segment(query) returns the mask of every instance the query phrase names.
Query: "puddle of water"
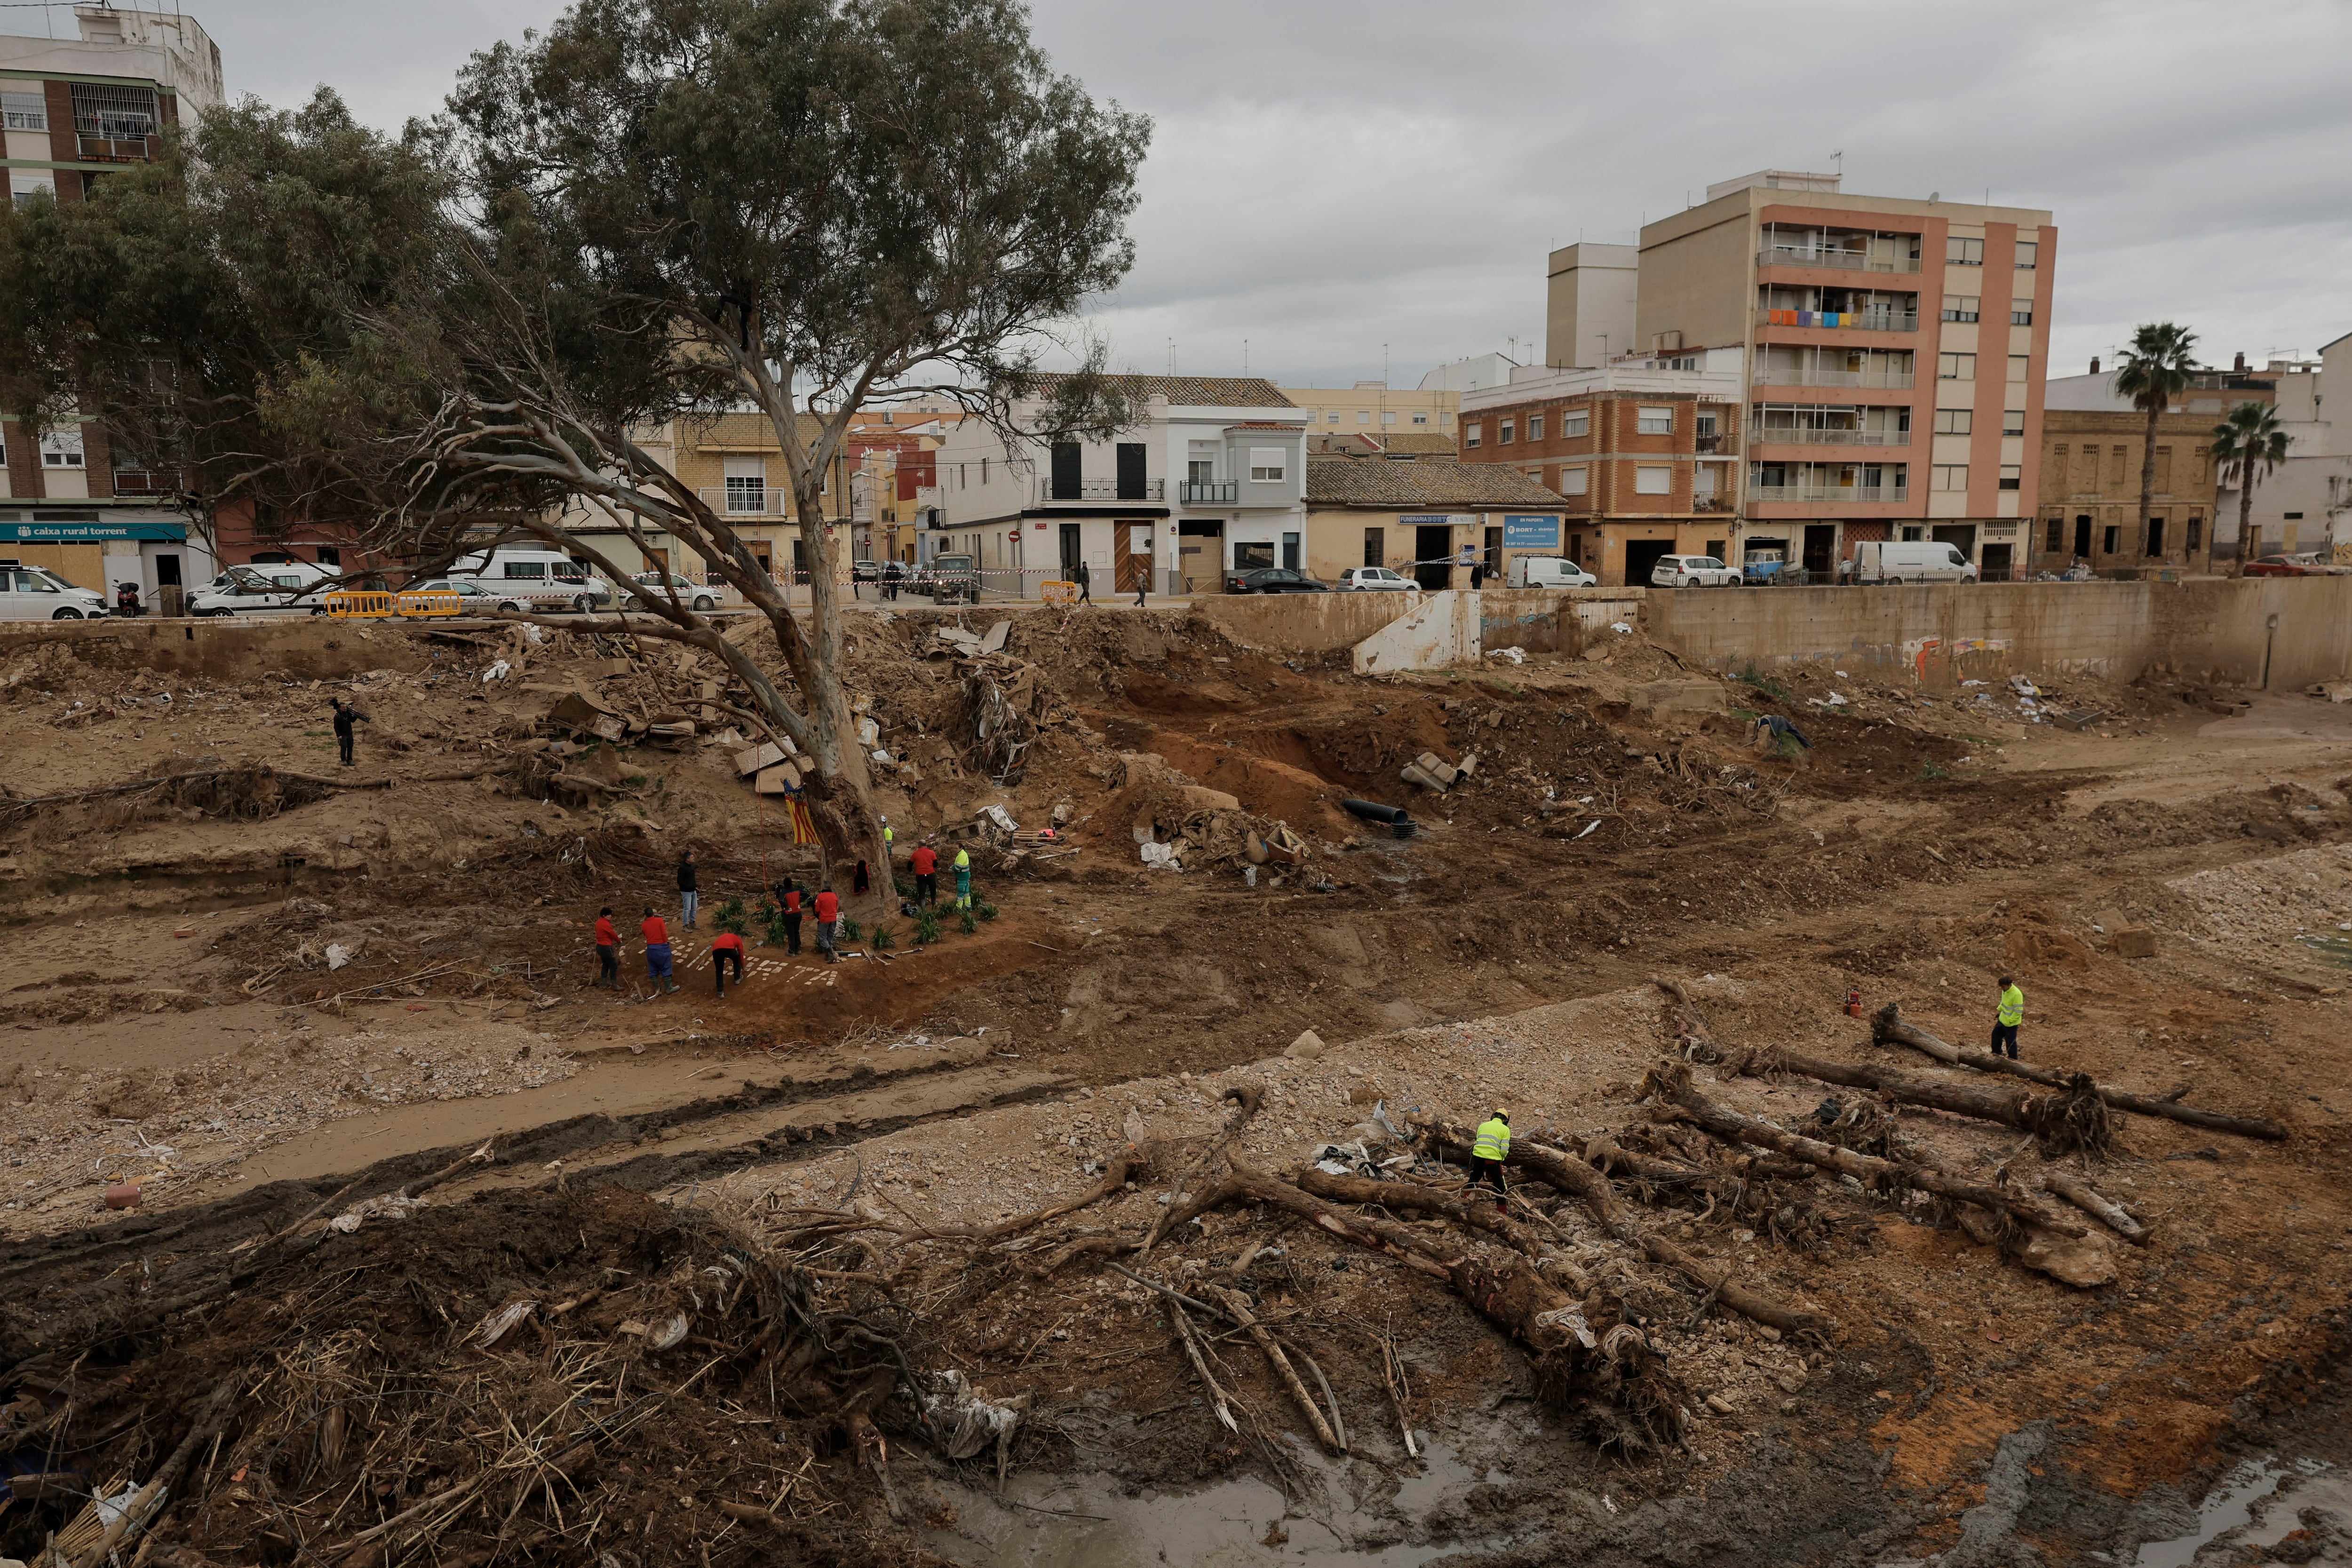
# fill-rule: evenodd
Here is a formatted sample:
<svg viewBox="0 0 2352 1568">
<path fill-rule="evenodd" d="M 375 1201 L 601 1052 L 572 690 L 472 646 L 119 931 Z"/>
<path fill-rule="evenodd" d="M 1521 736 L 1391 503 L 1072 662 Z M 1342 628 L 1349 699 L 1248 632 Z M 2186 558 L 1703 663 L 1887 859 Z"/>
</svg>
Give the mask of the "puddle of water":
<svg viewBox="0 0 2352 1568">
<path fill-rule="evenodd" d="M 1161 1564 L 1219 1568 L 1412 1568 L 1486 1542 L 1359 1549 L 1328 1526 L 1289 1507 L 1279 1489 L 1254 1478 L 1239 1478 L 1186 1492 L 1145 1489 L 1139 1497 L 1126 1497 L 1123 1484 L 1109 1477 L 1055 1478 L 1013 1477 L 1001 1503 L 992 1492 L 944 1483 L 940 1489 L 960 1510 L 954 1530 L 925 1532 L 930 1548 L 970 1568 L 1160 1568 Z M 1423 1439 L 1425 1473 L 1400 1481 L 1393 1513 L 1408 1521 L 1440 1503 L 1447 1494 L 1500 1477 L 1465 1465 L 1448 1448 Z M 1324 1496 L 1300 1507 L 1347 1530 L 1387 1533 L 1387 1509 L 1376 1514 L 1354 1509 L 1345 1471 L 1317 1463 Z M 1278 1523 L 1286 1539 L 1268 1544 L 1269 1530 Z"/>
<path fill-rule="evenodd" d="M 2321 936 L 2305 934 L 2296 936 L 2294 940 L 2329 963 L 2352 969 L 2352 938 L 2342 935 Z"/>
<path fill-rule="evenodd" d="M 2238 1544 L 2259 1547 L 2274 1546 L 2300 1526 L 2299 1512 L 2313 1506 L 2352 1520 L 2352 1476 L 2342 1473 L 2318 1474 L 2325 1467 L 2306 1460 L 2298 1465 L 2307 1478 L 2274 1495 L 2263 1511 L 2263 1521 L 2238 1536 Z"/>
<path fill-rule="evenodd" d="M 2199 1550 L 2222 1534 L 2250 1525 L 2259 1504 L 2271 1496 L 2291 1474 L 2308 1477 L 2328 1468 L 2322 1461 L 2300 1460 L 2288 1466 L 2268 1456 L 2241 1463 L 2200 1503 L 2198 1528 L 2191 1533 L 2173 1540 L 2143 1543 L 2135 1553 L 2132 1568 L 2189 1568 Z M 2298 1500 L 2294 1507 L 2282 1509 L 2283 1521 L 2267 1521 L 2262 1529 L 2241 1538 L 2244 1544 L 2273 1544 L 2298 1526 L 2293 1516 L 2305 1503 Z"/>
</svg>

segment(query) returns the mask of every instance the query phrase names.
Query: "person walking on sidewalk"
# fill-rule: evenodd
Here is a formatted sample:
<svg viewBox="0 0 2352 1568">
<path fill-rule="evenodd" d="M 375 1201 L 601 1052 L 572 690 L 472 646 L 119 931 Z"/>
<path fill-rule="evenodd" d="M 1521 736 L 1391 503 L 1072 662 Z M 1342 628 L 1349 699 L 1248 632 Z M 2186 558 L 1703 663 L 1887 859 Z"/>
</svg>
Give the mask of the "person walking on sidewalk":
<svg viewBox="0 0 2352 1568">
<path fill-rule="evenodd" d="M 1087 563 L 1082 559 L 1076 564 L 1075 580 L 1080 590 L 1078 604 L 1091 604 L 1091 574 Z"/>
<path fill-rule="evenodd" d="M 2024 1009 L 2023 994 L 2011 975 L 2004 974 L 2000 977 L 2000 992 L 1991 1042 L 1991 1054 L 2018 1059 L 2017 1037 Z"/>
<path fill-rule="evenodd" d="M 1490 1184 L 1496 1191 L 1497 1209 L 1507 1209 L 1507 1196 L 1503 1172 L 1511 1137 L 1506 1109 L 1496 1107 L 1491 1119 L 1476 1129 L 1471 1162 L 1472 1173 L 1465 1194 L 1483 1183 Z"/>
<path fill-rule="evenodd" d="M 968 848 L 960 847 L 953 860 L 957 899 L 955 907 L 961 910 L 971 908 L 971 860 Z"/>
<path fill-rule="evenodd" d="M 836 962 L 835 937 L 838 921 L 838 900 L 828 882 L 816 896 L 814 902 L 817 923 L 817 943 L 828 964 Z"/>
<path fill-rule="evenodd" d="M 801 926 L 804 912 L 803 895 L 795 883 L 788 878 L 777 890 L 777 900 L 781 911 L 785 932 L 787 955 L 798 955 L 801 952 Z"/>
<path fill-rule="evenodd" d="M 744 981 L 742 938 L 731 931 L 723 931 L 711 941 L 710 948 L 718 996 L 724 998 L 728 965 L 731 963 L 736 981 L 740 986 Z"/>
<path fill-rule="evenodd" d="M 926 840 L 915 848 L 910 858 L 915 881 L 914 898 L 919 904 L 928 907 L 936 904 L 938 895 L 937 852 Z"/>
<path fill-rule="evenodd" d="M 372 722 L 368 716 L 357 710 L 355 706 L 338 698 L 331 700 L 333 730 L 339 748 L 341 765 L 348 767 L 354 764 L 355 722 Z"/>
<path fill-rule="evenodd" d="M 667 922 L 650 907 L 646 907 L 641 931 L 645 942 L 648 977 L 660 993 L 676 992 L 678 988 L 674 980 L 672 953 Z"/>
<path fill-rule="evenodd" d="M 618 971 L 618 937 L 611 918 L 613 911 L 609 905 L 601 909 L 593 929 L 593 939 L 599 964 L 599 973 L 594 984 L 599 987 L 619 990 Z"/>
<path fill-rule="evenodd" d="M 677 885 L 681 897 L 683 927 L 689 931 L 695 928 L 698 906 L 698 871 L 691 848 L 682 853 L 677 868 Z"/>
</svg>

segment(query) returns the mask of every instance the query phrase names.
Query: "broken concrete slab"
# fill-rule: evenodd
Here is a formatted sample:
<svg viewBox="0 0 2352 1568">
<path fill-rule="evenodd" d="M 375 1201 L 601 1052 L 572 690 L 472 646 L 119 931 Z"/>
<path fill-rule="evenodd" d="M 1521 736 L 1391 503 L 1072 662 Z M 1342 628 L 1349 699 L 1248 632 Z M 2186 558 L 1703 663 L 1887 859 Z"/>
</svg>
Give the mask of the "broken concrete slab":
<svg viewBox="0 0 2352 1568">
<path fill-rule="evenodd" d="M 1013 623 L 1008 619 L 999 621 L 992 626 L 980 643 L 980 651 L 983 654 L 992 654 L 1005 648 Z"/>
</svg>

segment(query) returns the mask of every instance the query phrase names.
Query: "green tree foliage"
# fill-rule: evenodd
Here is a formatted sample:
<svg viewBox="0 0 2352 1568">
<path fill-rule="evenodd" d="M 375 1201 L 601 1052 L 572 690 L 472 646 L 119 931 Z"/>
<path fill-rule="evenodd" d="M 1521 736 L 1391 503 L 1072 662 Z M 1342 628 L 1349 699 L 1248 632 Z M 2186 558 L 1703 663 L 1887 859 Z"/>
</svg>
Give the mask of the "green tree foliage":
<svg viewBox="0 0 2352 1568">
<path fill-rule="evenodd" d="M 2242 560 L 2252 554 L 2251 510 L 2252 494 L 2260 479 L 2272 473 L 2288 458 L 2289 437 L 2281 427 L 2275 406 L 2248 400 L 2233 405 L 2223 422 L 2213 427 L 2212 458 L 2219 470 L 2239 487 L 2238 552 Z"/>
<path fill-rule="evenodd" d="M 2155 455 L 2160 417 L 2186 387 L 2197 365 L 2194 355 L 2195 333 L 2172 322 L 2143 324 L 2137 328 L 2119 363 L 2116 391 L 2146 415 L 2138 523 L 2145 526 L 2153 507 Z"/>
</svg>

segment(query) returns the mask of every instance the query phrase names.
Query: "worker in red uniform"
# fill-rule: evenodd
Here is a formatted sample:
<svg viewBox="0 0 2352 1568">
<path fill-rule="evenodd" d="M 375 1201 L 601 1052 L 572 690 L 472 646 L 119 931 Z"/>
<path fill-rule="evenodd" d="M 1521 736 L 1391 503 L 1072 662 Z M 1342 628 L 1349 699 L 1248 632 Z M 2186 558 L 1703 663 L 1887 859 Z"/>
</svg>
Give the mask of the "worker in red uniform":
<svg viewBox="0 0 2352 1568">
<path fill-rule="evenodd" d="M 743 940 L 734 932 L 722 930 L 711 942 L 710 948 L 718 996 L 724 997 L 728 965 L 731 963 L 736 981 L 740 984 L 743 983 Z"/>
<path fill-rule="evenodd" d="M 641 931 L 645 942 L 648 976 L 660 993 L 672 993 L 678 989 L 674 978 L 672 954 L 666 921 L 648 906 L 645 910 Z"/>
<path fill-rule="evenodd" d="M 817 942 L 828 963 L 836 963 L 835 938 L 838 918 L 838 899 L 828 882 L 817 895 L 814 901 L 817 924 Z"/>
<path fill-rule="evenodd" d="M 789 877 L 777 891 L 785 931 L 788 955 L 799 955 L 801 952 L 801 928 L 805 910 L 803 893 Z"/>
<path fill-rule="evenodd" d="M 927 840 L 916 847 L 911 856 L 911 862 L 915 876 L 915 900 L 927 907 L 936 903 L 938 892 L 937 868 L 937 853 Z"/>
<path fill-rule="evenodd" d="M 593 941 L 599 963 L 599 973 L 594 985 L 618 990 L 618 937 L 611 918 L 613 911 L 610 906 L 601 909 L 593 929 Z"/>
</svg>

